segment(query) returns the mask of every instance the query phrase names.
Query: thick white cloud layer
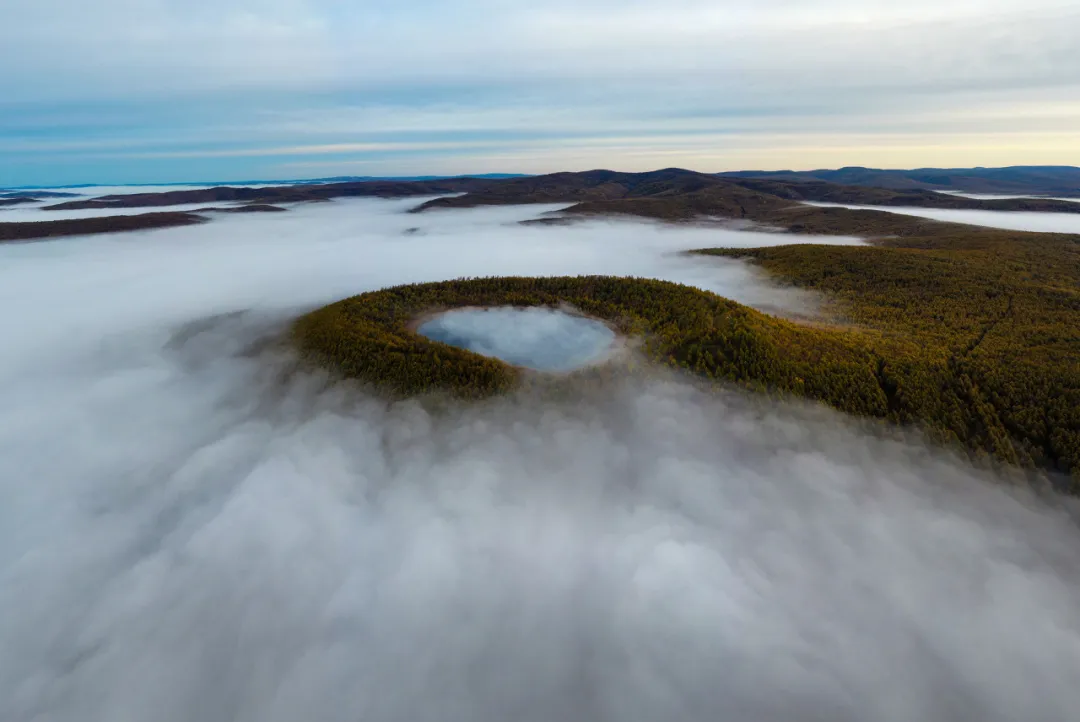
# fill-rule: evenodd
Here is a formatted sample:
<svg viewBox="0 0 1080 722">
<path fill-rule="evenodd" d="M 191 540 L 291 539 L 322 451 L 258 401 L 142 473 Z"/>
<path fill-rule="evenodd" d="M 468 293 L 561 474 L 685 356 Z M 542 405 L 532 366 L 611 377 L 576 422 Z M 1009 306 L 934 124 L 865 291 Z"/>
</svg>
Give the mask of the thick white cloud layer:
<svg viewBox="0 0 1080 722">
<path fill-rule="evenodd" d="M 1028 195 L 1002 194 L 969 193 L 954 191 L 938 191 L 951 195 L 977 199 L 1004 199 L 1027 198 L 1031 198 L 1034 196 Z M 1080 198 L 1041 196 L 1037 196 L 1055 200 L 1060 200 L 1080 203 Z"/>
<path fill-rule="evenodd" d="M 871 209 L 944 221 L 1015 230 L 1059 233 L 1080 234 L 1080 214 L 1012 211 L 1007 212 L 951 209 L 936 209 L 913 207 L 864 206 L 826 203 L 808 203 L 823 207 L 838 207 Z"/>
<path fill-rule="evenodd" d="M 477 273 L 626 272 L 691 280 L 744 300 L 776 292 L 738 267 L 664 255 L 678 247 L 761 241 L 729 232 L 664 229 L 631 223 L 532 228 L 501 224 L 536 212 L 512 208 L 403 217 L 403 202 L 355 202 L 313 207 L 289 217 L 232 218 L 197 228 L 0 247 L 0 313 L 6 338 L 0 369 L 0 713 L 4 720 L 385 720 L 867 720 L 905 722 L 913 719 L 1060 722 L 1080 706 L 1080 534 L 1066 510 L 989 482 L 969 467 L 910 440 L 882 440 L 819 408 L 770 404 L 736 393 L 703 393 L 679 378 L 587 391 L 575 403 L 516 396 L 473 406 L 430 411 L 414 402 L 389 405 L 309 376 L 280 376 L 287 359 L 258 344 L 306 307 L 383 284 Z"/>
</svg>

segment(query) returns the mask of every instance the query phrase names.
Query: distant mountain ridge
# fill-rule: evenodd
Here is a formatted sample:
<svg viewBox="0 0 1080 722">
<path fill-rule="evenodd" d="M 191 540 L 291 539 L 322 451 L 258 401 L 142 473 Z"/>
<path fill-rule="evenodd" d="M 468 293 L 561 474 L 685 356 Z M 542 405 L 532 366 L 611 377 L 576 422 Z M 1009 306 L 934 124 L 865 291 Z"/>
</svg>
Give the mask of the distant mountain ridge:
<svg viewBox="0 0 1080 722">
<path fill-rule="evenodd" d="M 1017 166 L 998 168 L 959 168 L 880 169 L 853 166 L 836 169 L 822 169 L 805 171 L 785 170 L 751 170 L 729 171 L 711 174 L 722 179 L 751 179 L 797 183 L 814 181 L 901 191 L 930 190 L 934 191 L 985 194 L 1080 197 L 1080 167 L 1066 166 Z M 546 177 L 529 174 L 501 173 L 482 174 L 394 176 L 342 176 L 306 179 L 256 180 L 174 183 L 125 184 L 133 188 L 144 186 L 253 186 L 257 187 L 317 185 L 378 182 L 387 183 L 432 182 L 468 179 L 491 181 Z M 27 195 L 45 186 L 0 187 L 0 196 Z M 96 184 L 77 184 L 51 187 L 69 189 L 93 188 Z M 35 192 L 36 197 L 46 197 L 44 193 Z M 62 194 L 54 193 L 49 197 L 57 197 Z"/>
<path fill-rule="evenodd" d="M 811 207 L 805 202 L 817 202 L 975 210 L 1059 212 L 1080 214 L 1080 204 L 1071 201 L 1027 198 L 982 200 L 921 190 L 900 191 L 820 182 L 787 182 L 749 178 L 723 177 L 675 168 L 642 173 L 627 173 L 605 170 L 498 179 L 462 177 L 431 181 L 367 181 L 264 187 L 222 187 L 107 196 L 48 205 L 45 210 L 99 210 L 162 207 L 191 204 L 249 203 L 278 205 L 355 197 L 400 198 L 438 196 L 415 207 L 412 212 L 440 209 L 536 203 L 570 203 L 562 217 L 589 215 L 629 215 L 671 221 L 713 217 L 752 222 L 802 233 L 853 235 L 902 235 L 913 232 L 923 221 L 893 214 Z"/>
<path fill-rule="evenodd" d="M 883 188 L 891 190 L 927 190 L 995 194 L 1023 194 L 1027 195 L 1080 197 L 1080 168 L 1071 166 L 1014 166 L 1001 168 L 985 168 L 949 169 L 927 168 L 909 170 L 848 167 L 833 170 L 789 171 L 739 171 L 723 172 L 715 175 L 725 178 L 748 178 L 792 182 L 821 181 L 840 184 Z"/>
</svg>

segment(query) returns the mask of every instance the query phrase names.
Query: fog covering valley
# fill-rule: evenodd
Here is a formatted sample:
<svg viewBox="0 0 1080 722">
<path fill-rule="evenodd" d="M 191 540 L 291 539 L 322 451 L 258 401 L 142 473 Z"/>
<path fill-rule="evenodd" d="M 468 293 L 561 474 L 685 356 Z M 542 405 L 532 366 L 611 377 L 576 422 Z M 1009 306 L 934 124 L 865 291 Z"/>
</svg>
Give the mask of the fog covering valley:
<svg viewBox="0 0 1080 722">
<path fill-rule="evenodd" d="M 55 210 L 47 208 L 66 201 L 83 200 L 107 196 L 199 190 L 209 186 L 191 185 L 171 185 L 123 186 L 87 186 L 83 187 L 12 190 L 2 192 L 38 199 L 37 202 L 8 206 L 0 205 L 0 223 L 51 221 L 137 215 L 154 211 L 170 211 L 179 212 L 200 210 L 209 207 L 234 207 L 241 204 L 227 203 L 207 203 L 174 205 L 161 208 L 126 208 L 122 207 L 101 209 Z M 70 197 L 44 197 L 35 191 L 70 194 Z M 258 187 L 239 184 L 215 184 L 215 187 Z"/>
<path fill-rule="evenodd" d="M 19 205 L 0 209 L 0 223 L 19 223 L 70 220 L 89 218 L 100 218 L 120 216 L 134 216 L 156 211 L 181 212 L 191 212 L 207 208 L 209 204 L 184 204 L 159 208 L 120 208 L 61 210 L 48 210 L 43 207 L 68 199 L 50 199 L 44 203 Z M 240 204 L 218 203 L 213 207 L 232 207 Z"/>
<path fill-rule="evenodd" d="M 1057 200 L 1080 203 L 1080 197 L 1050 196 L 1039 196 L 1012 194 L 990 193 L 974 193 L 958 191 L 937 191 L 944 194 L 976 199 L 990 200 L 997 199 L 1034 198 L 1041 198 L 1051 200 Z"/>
<path fill-rule="evenodd" d="M 1080 234 L 1080 214 L 1043 212 L 966 210 L 962 209 L 942 209 L 911 207 L 862 205 L 816 202 L 806 202 L 806 205 L 821 207 L 837 207 L 876 210 L 931 219 L 935 220 L 1013 230 L 1043 232 Z M 1078 201 L 1074 198 L 1059 198 L 1055 200 Z M 980 197 L 970 194 L 955 194 L 967 197 Z M 1003 198 L 1006 196 L 991 196 L 995 198 Z"/>
<path fill-rule="evenodd" d="M 201 226 L 0 246 L 0 398 L 0 720 L 461 721 L 529 720 L 1056 721 L 1072 718 L 1080 700 L 1080 533 L 1064 502 L 1013 489 L 910 434 L 881 434 L 819 406 L 770 402 L 732 389 L 712 392 L 677 374 L 584 390 L 572 403 L 523 392 L 481 403 L 434 410 L 416 401 L 390 403 L 316 373 L 284 374 L 293 359 L 274 343 L 292 318 L 321 304 L 387 285 L 481 275 L 633 274 L 687 283 L 786 317 L 814 316 L 821 299 L 776 285 L 738 261 L 680 256 L 688 248 L 785 244 L 789 235 L 599 219 L 569 226 L 519 226 L 560 206 L 506 207 L 409 215 L 413 201 L 355 200 L 296 207 L 286 214 L 218 218 Z M 799 242 L 859 243 L 858 239 L 799 238 Z"/>
</svg>

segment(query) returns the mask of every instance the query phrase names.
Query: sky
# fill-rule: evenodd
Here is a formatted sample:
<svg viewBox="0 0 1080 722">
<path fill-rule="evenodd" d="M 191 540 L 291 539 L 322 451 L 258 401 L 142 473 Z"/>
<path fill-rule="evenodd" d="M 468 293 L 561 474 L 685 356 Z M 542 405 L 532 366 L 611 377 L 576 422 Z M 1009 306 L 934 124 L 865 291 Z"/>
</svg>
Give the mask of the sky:
<svg viewBox="0 0 1080 722">
<path fill-rule="evenodd" d="M 604 167 L 630 171 L 679 166 L 705 171 L 864 166 L 901 167 L 1080 163 L 1080 5 L 1074 0 L 690 0 L 547 0 L 539 4 L 505 0 L 170 0 L 3 0 L 0 49 L 0 186 L 305 178 L 345 175 L 399 175 L 504 172 L 536 173 Z"/>
</svg>

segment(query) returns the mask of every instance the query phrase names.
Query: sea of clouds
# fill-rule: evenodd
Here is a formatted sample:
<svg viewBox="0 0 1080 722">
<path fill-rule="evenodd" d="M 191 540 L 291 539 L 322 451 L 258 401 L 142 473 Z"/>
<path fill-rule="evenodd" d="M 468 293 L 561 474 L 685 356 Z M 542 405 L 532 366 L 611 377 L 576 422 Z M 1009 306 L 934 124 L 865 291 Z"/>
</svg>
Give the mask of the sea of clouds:
<svg viewBox="0 0 1080 722">
<path fill-rule="evenodd" d="M 735 391 L 706 392 L 676 375 L 588 390 L 572 403 L 522 393 L 472 406 L 432 410 L 417 402 L 386 403 L 313 374 L 286 374 L 288 352 L 262 344 L 308 308 L 376 287 L 470 275 L 607 273 L 671 278 L 786 314 L 813 313 L 814 297 L 775 287 L 738 262 L 677 255 L 686 248 L 785 242 L 782 235 L 598 221 L 567 227 L 516 225 L 551 208 L 506 208 L 405 215 L 414 201 L 346 201 L 295 208 L 290 214 L 220 218 L 200 227 L 0 246 L 0 659 L 0 719 L 16 721 L 350 721 L 624 720 L 1061 722 L 1080 707 L 1080 535 L 1065 503 L 1006 488 L 913 438 L 884 439 L 823 408 L 768 403 Z"/>
</svg>

